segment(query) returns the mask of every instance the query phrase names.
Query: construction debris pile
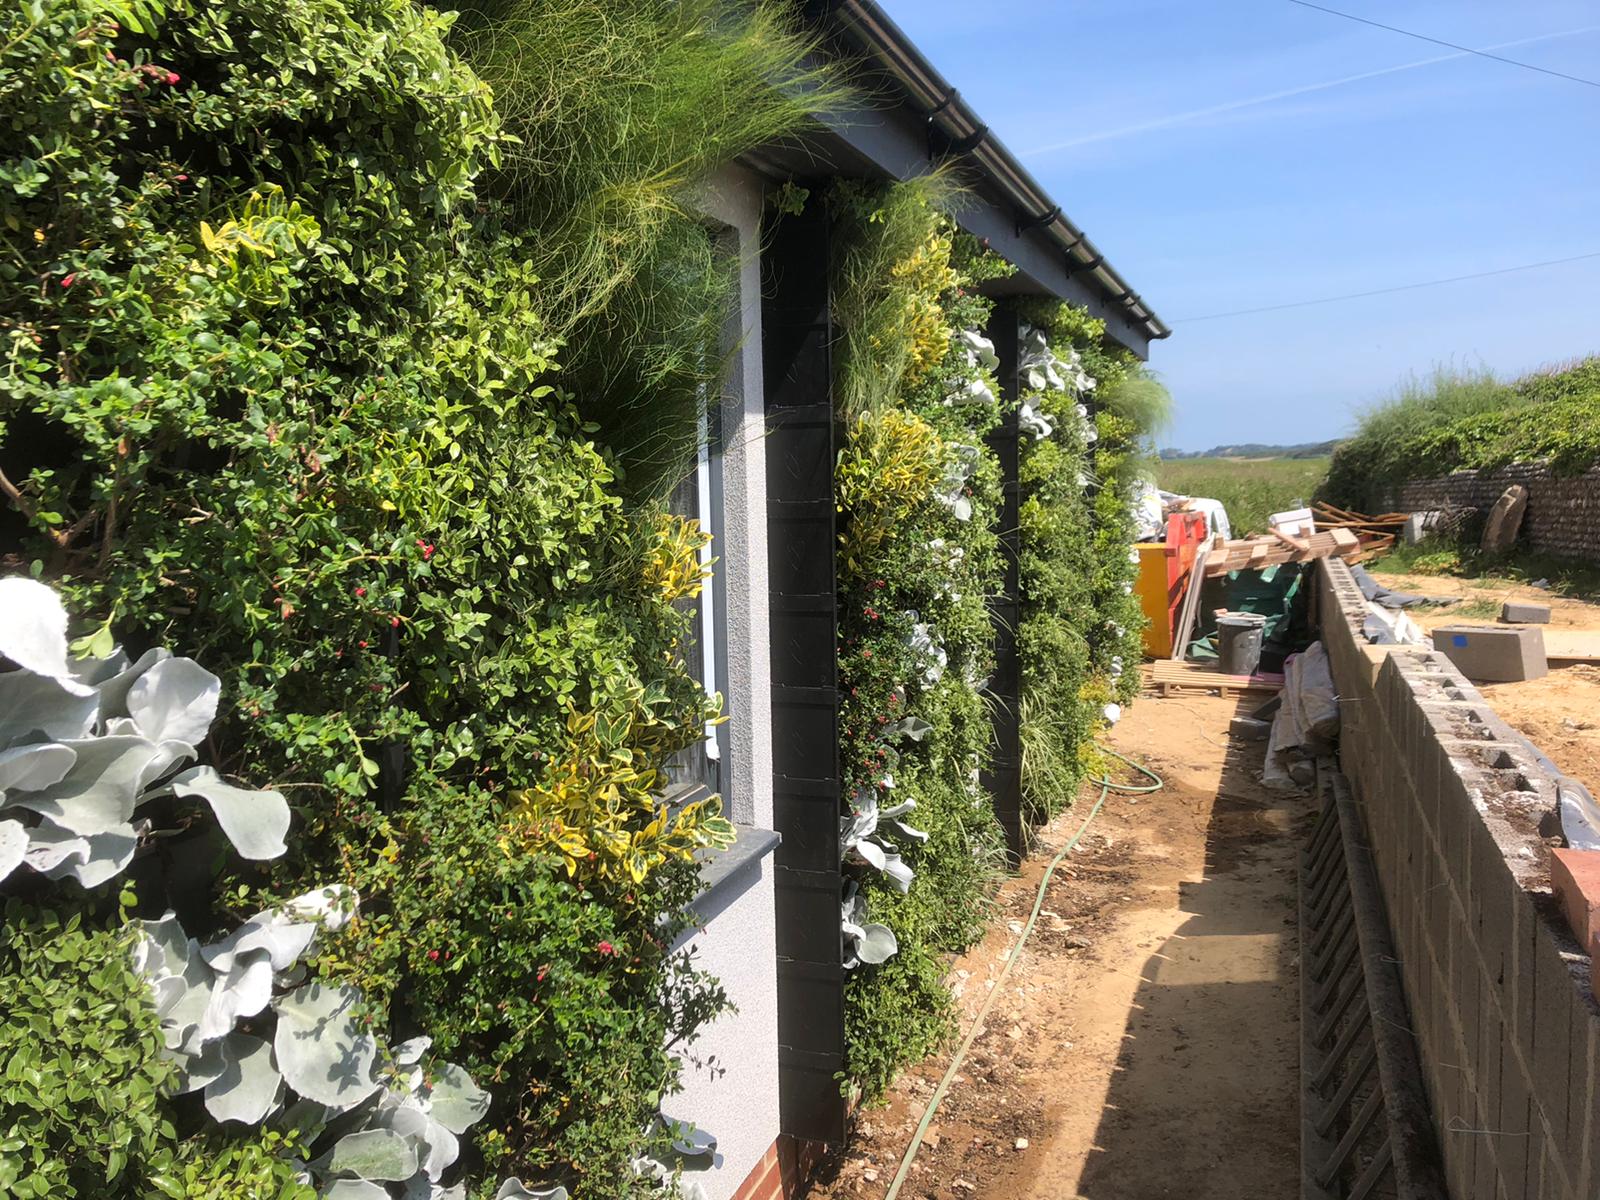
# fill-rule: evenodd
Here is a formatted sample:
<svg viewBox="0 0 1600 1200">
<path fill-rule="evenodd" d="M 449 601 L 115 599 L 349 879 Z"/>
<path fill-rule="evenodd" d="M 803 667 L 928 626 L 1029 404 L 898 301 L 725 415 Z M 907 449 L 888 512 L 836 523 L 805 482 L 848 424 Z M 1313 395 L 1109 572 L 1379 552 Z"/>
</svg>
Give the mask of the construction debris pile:
<svg viewBox="0 0 1600 1200">
<path fill-rule="evenodd" d="M 1269 535 L 1242 539 L 1214 539 L 1206 556 L 1204 571 L 1209 578 L 1240 570 L 1259 570 L 1269 566 L 1334 557 L 1353 563 L 1392 548 L 1409 514 L 1398 513 L 1370 516 L 1319 503 L 1309 510 L 1301 510 L 1309 518 L 1302 527 L 1314 525 L 1316 532 L 1295 533 L 1291 524 L 1275 524 Z"/>
</svg>

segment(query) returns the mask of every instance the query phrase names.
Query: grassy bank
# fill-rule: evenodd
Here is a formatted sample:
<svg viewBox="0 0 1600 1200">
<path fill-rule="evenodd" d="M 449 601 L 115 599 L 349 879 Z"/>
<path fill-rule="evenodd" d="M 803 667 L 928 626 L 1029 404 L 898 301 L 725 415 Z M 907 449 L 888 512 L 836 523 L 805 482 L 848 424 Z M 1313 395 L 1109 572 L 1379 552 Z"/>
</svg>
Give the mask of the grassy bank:
<svg viewBox="0 0 1600 1200">
<path fill-rule="evenodd" d="M 1266 530 L 1268 515 L 1306 503 L 1328 473 L 1328 458 L 1294 459 L 1261 459 L 1203 458 L 1160 462 L 1155 473 L 1158 486 L 1166 490 L 1192 496 L 1215 498 L 1225 505 L 1235 537 Z"/>
<path fill-rule="evenodd" d="M 1429 376 L 1408 378 L 1384 401 L 1364 411 L 1355 434 L 1337 449 L 1319 496 L 1341 506 L 1371 511 L 1385 506 L 1399 481 L 1434 477 L 1461 468 L 1493 468 L 1515 462 L 1547 461 L 1558 474 L 1578 474 L 1600 458 L 1600 355 L 1534 372 L 1515 381 L 1503 381 L 1487 370 L 1437 366 Z"/>
</svg>

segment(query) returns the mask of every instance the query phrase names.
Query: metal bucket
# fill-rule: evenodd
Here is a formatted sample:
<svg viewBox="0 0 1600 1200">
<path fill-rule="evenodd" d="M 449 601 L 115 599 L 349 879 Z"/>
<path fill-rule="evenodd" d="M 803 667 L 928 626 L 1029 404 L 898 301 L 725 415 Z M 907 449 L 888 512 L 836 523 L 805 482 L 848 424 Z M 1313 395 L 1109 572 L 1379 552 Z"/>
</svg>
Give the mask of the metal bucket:
<svg viewBox="0 0 1600 1200">
<path fill-rule="evenodd" d="M 1225 674 L 1242 675 L 1254 674 L 1259 664 L 1266 618 L 1262 615 L 1243 613 L 1225 615 L 1218 618 L 1217 643 L 1220 671 Z"/>
</svg>

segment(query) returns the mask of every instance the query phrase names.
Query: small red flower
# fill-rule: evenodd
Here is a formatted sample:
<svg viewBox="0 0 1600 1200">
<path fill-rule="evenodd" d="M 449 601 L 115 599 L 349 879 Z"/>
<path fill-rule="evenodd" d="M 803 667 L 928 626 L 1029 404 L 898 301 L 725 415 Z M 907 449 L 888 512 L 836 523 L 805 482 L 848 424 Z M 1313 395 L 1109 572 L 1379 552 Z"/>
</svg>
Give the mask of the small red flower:
<svg viewBox="0 0 1600 1200">
<path fill-rule="evenodd" d="M 440 957 L 440 953 L 436 948 L 427 952 L 427 956 L 430 961 L 438 961 Z"/>
<path fill-rule="evenodd" d="M 367 588 L 359 586 L 354 589 L 353 593 L 357 598 L 364 597 L 367 593 Z"/>
<path fill-rule="evenodd" d="M 435 545 L 418 538 L 416 544 L 421 551 L 424 561 L 430 561 L 436 550 Z"/>
<path fill-rule="evenodd" d="M 546 977 L 548 970 L 548 966 L 541 966 L 536 973 L 536 981 L 542 982 Z"/>
<path fill-rule="evenodd" d="M 69 273 L 60 280 L 60 285 L 63 289 L 71 287 L 75 281 L 76 277 L 76 273 Z"/>
<path fill-rule="evenodd" d="M 397 616 L 391 617 L 391 627 L 398 628 L 401 623 L 401 619 Z"/>
<path fill-rule="evenodd" d="M 181 77 L 178 73 L 169 71 L 165 76 L 165 81 L 170 85 L 175 85 L 180 82 Z"/>
<path fill-rule="evenodd" d="M 865 658 L 872 658 L 872 651 L 869 649 L 864 649 L 862 653 Z"/>
<path fill-rule="evenodd" d="M 179 174 L 175 176 L 176 182 L 187 182 L 190 177 L 186 174 Z"/>
<path fill-rule="evenodd" d="M 611 956 L 616 954 L 616 949 L 609 941 L 603 940 L 598 943 L 597 948 L 600 954 L 607 956 Z"/>
<path fill-rule="evenodd" d="M 361 640 L 358 644 L 360 648 L 365 649 L 369 647 L 369 643 L 365 640 Z"/>
</svg>

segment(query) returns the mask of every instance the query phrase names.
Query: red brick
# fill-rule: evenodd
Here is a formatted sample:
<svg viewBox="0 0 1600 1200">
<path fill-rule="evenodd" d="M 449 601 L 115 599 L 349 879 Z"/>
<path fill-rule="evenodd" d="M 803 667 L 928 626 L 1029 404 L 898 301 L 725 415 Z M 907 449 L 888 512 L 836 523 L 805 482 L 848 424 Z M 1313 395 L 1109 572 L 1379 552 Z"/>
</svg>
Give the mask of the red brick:
<svg viewBox="0 0 1600 1200">
<path fill-rule="evenodd" d="M 1551 869 L 1553 886 L 1571 931 L 1581 946 L 1589 946 L 1600 929 L 1600 851 L 1557 849 L 1552 851 Z"/>
<path fill-rule="evenodd" d="M 735 1194 L 733 1200 L 778 1200 L 782 1195 L 782 1182 L 776 1141 L 767 1151 Z"/>
</svg>

